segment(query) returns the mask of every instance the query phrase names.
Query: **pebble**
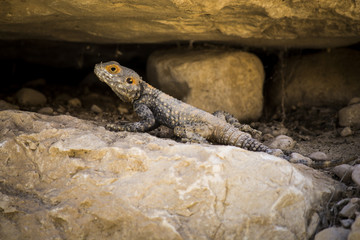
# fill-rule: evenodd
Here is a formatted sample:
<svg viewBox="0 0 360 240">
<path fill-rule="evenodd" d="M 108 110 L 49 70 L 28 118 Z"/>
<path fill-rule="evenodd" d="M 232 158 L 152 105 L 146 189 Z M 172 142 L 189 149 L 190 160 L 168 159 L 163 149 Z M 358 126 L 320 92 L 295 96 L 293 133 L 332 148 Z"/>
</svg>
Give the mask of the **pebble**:
<svg viewBox="0 0 360 240">
<path fill-rule="evenodd" d="M 80 100 L 81 99 L 76 98 L 72 98 L 68 100 L 68 106 L 71 107 L 77 108 L 82 106 L 82 104 Z"/>
<path fill-rule="evenodd" d="M 120 104 L 117 108 L 117 110 L 118 110 L 120 114 L 128 114 L 129 112 L 128 108 L 125 107 L 121 105 Z"/>
<path fill-rule="evenodd" d="M 342 137 L 346 137 L 352 135 L 353 133 L 350 127 L 345 127 L 340 133 L 340 134 Z"/>
<path fill-rule="evenodd" d="M 310 158 L 314 160 L 318 160 L 323 161 L 328 160 L 328 156 L 323 152 L 317 151 L 319 152 L 314 152 L 309 155 L 309 159 Z"/>
<path fill-rule="evenodd" d="M 263 135 L 262 138 L 264 141 L 267 141 L 274 138 L 274 136 L 272 134 L 268 133 L 267 133 Z"/>
<path fill-rule="evenodd" d="M 352 98 L 349 102 L 348 105 L 352 105 L 355 104 L 360 103 L 360 97 L 356 97 Z"/>
<path fill-rule="evenodd" d="M 100 107 L 95 104 L 94 103 L 91 107 L 91 111 L 92 111 L 96 113 L 102 113 L 103 111 Z"/>
<path fill-rule="evenodd" d="M 350 232 L 350 230 L 342 227 L 331 227 L 323 230 L 316 234 L 314 239 L 317 240 L 347 240 L 347 238 Z"/>
<path fill-rule="evenodd" d="M 276 137 L 269 146 L 274 149 L 289 150 L 290 150 L 295 146 L 296 142 L 292 138 L 285 135 L 280 135 Z"/>
<path fill-rule="evenodd" d="M 19 106 L 11 104 L 3 100 L 0 100 L 0 110 L 6 110 L 15 109 L 19 109 Z"/>
<path fill-rule="evenodd" d="M 53 108 L 49 107 L 44 107 L 40 109 L 39 108 L 38 113 L 51 115 L 51 113 L 52 115 L 54 111 Z"/>
<path fill-rule="evenodd" d="M 349 183 L 351 182 L 352 174 L 354 167 L 348 164 L 342 164 L 333 168 L 332 171 L 334 173 L 340 178 L 342 182 Z"/>
<path fill-rule="evenodd" d="M 340 216 L 346 218 L 353 218 L 355 217 L 355 213 L 359 210 L 360 207 L 359 202 L 360 204 L 360 199 L 358 198 L 352 198 L 348 203 L 348 204 L 343 207 L 339 213 Z"/>
<path fill-rule="evenodd" d="M 353 219 L 341 219 L 340 221 L 341 225 L 345 228 L 350 228 L 354 221 Z"/>
<path fill-rule="evenodd" d="M 356 164 L 358 165 L 355 165 L 352 172 L 351 177 L 354 183 L 356 183 L 359 187 L 360 185 L 360 164 Z"/>
<path fill-rule="evenodd" d="M 348 237 L 348 240 L 359 240 L 360 238 L 360 216 L 357 216 L 356 220 L 355 221 L 352 225 L 351 227 L 351 231 Z"/>
<path fill-rule="evenodd" d="M 60 105 L 57 109 L 57 112 L 61 113 L 65 113 L 66 109 L 66 108 Z"/>
<path fill-rule="evenodd" d="M 302 155 L 298 153 L 291 153 L 290 155 L 290 159 L 289 161 L 293 163 L 298 163 L 300 159 L 303 163 L 305 161 L 307 163 L 312 163 L 312 160 L 309 158 Z"/>
<path fill-rule="evenodd" d="M 345 127 L 353 127 L 357 128 L 360 127 L 360 103 L 358 103 L 356 104 L 350 105 L 346 107 L 341 109 L 339 112 L 339 125 Z"/>
<path fill-rule="evenodd" d="M 307 228 L 307 234 L 308 236 L 312 236 L 316 230 L 318 226 L 320 221 L 320 217 L 318 213 L 314 212 L 311 217 L 310 221 Z"/>
<path fill-rule="evenodd" d="M 17 92 L 15 97 L 16 97 L 18 103 L 22 105 L 35 106 L 39 105 L 43 105 L 45 104 L 47 100 L 45 96 L 45 95 L 38 91 L 30 88 L 22 88 Z"/>
</svg>

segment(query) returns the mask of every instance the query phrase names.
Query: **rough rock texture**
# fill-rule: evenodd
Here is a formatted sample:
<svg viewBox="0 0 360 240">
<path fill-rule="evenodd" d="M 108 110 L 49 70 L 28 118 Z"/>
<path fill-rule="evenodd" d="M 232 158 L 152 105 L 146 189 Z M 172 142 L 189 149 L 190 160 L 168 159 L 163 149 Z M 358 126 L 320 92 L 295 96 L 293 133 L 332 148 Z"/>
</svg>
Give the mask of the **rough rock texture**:
<svg viewBox="0 0 360 240">
<path fill-rule="evenodd" d="M 147 134 L 121 132 L 116 134 L 94 124 L 68 116 L 50 116 L 13 110 L 0 111 L 0 226 L 0 239 L 185 239 L 305 239 L 307 235 L 307 223 L 314 224 L 309 220 L 319 208 L 319 204 L 327 199 L 337 186 L 335 182 L 321 173 L 303 166 L 294 166 L 284 160 L 262 153 L 255 153 L 233 147 L 190 144 L 182 144 L 153 137 Z"/>
<path fill-rule="evenodd" d="M 248 1 L 240 0 L 233 1 L 171 0 L 154 1 L 150 0 L 143 1 L 114 1 L 92 0 L 83 1 L 63 0 L 50 1 L 34 0 L 25 1 L 19 0 L 5 0 L 0 2 L 0 38 L 12 39 L 16 38 L 49 39 L 89 42 L 121 42 L 142 43 L 178 40 L 203 40 L 228 41 L 252 45 L 314 47 L 322 47 L 348 45 L 360 40 L 360 5 L 357 1 L 349 0 L 295 1 L 284 1 L 274 0 L 266 1 L 252 0 Z"/>
<path fill-rule="evenodd" d="M 263 104 L 263 92 L 264 73 L 263 66 L 260 60 L 253 54 L 235 50 L 197 50 L 193 51 L 173 50 L 156 52 L 149 57 L 147 68 L 147 74 L 149 82 L 163 91 L 194 106 L 207 111 L 211 113 L 218 110 L 223 110 L 232 114 L 240 120 L 253 120 L 257 119 L 261 116 Z"/>
<path fill-rule="evenodd" d="M 359 82 L 360 70 L 359 66 L 360 58 L 360 51 L 348 49 L 334 49 L 329 52 L 322 52 L 314 54 L 293 57 L 289 59 L 284 59 L 285 65 L 284 70 L 284 75 L 285 85 L 284 89 L 285 95 L 285 106 L 306 106 L 343 105 L 347 105 L 352 98 L 358 96 L 360 91 L 360 80 Z M 282 95 L 282 87 L 281 74 L 279 73 L 271 88 L 269 100 L 276 106 L 280 106 Z"/>
</svg>

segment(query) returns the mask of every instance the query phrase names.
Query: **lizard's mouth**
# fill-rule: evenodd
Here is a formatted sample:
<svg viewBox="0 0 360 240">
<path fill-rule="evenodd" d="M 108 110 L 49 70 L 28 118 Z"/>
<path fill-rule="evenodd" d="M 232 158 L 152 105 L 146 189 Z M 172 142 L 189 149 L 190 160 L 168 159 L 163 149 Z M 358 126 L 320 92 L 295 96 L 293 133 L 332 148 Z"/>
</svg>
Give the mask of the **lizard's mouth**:
<svg viewBox="0 0 360 240">
<path fill-rule="evenodd" d="M 98 64 L 96 64 L 94 70 L 95 75 L 98 77 L 100 81 L 104 82 L 103 70 L 102 63 Z"/>
</svg>

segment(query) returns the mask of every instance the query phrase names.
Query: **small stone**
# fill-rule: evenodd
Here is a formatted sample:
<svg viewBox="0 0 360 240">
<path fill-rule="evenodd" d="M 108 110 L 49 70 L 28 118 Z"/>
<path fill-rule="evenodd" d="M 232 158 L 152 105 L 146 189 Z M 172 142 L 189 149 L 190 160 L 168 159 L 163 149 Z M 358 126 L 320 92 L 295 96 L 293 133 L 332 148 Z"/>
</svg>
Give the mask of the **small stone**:
<svg viewBox="0 0 360 240">
<path fill-rule="evenodd" d="M 316 230 L 318 226 L 320 221 L 320 217 L 318 213 L 314 212 L 311 217 L 309 224 L 307 228 L 307 236 L 312 236 Z"/>
<path fill-rule="evenodd" d="M 350 232 L 350 230 L 342 227 L 332 227 L 323 230 L 316 234 L 314 239 L 317 240 L 346 240 Z"/>
<path fill-rule="evenodd" d="M 61 113 L 65 113 L 66 110 L 65 107 L 64 107 L 60 105 L 57 110 L 57 112 Z"/>
<path fill-rule="evenodd" d="M 11 104 L 3 100 L 0 100 L 0 110 L 6 110 L 15 109 L 19 109 L 19 106 Z"/>
<path fill-rule="evenodd" d="M 354 166 L 351 177 L 354 182 L 359 186 L 360 186 L 360 164 L 358 164 Z"/>
<path fill-rule="evenodd" d="M 274 127 L 276 128 L 272 129 L 271 133 L 273 136 L 277 136 L 286 135 L 288 133 L 288 129 L 284 127 Z"/>
<path fill-rule="evenodd" d="M 348 105 L 352 105 L 355 104 L 360 103 L 360 97 L 356 97 L 352 98 L 349 102 Z"/>
<path fill-rule="evenodd" d="M 333 172 L 339 177 L 342 182 L 349 183 L 351 182 L 351 178 L 354 167 L 348 164 L 342 164 L 333 168 L 332 171 Z"/>
<path fill-rule="evenodd" d="M 125 107 L 121 105 L 120 104 L 117 108 L 117 110 L 118 110 L 120 114 L 128 114 L 129 112 L 128 108 Z"/>
<path fill-rule="evenodd" d="M 339 125 L 345 127 L 352 127 L 359 128 L 360 126 L 360 103 L 358 103 L 356 104 L 350 105 L 346 107 L 341 109 L 339 112 Z"/>
<path fill-rule="evenodd" d="M 96 113 L 102 113 L 103 111 L 100 107 L 95 104 L 94 103 L 91 107 L 91 111 L 92 111 Z"/>
<path fill-rule="evenodd" d="M 291 153 L 290 155 L 290 159 L 289 161 L 293 163 L 306 163 L 311 164 L 313 161 L 309 158 L 302 155 L 298 153 Z"/>
<path fill-rule="evenodd" d="M 309 155 L 309 159 L 310 158 L 314 160 L 324 161 L 328 160 L 328 156 L 323 152 L 319 152 L 321 151 L 317 152 L 314 152 Z"/>
<path fill-rule="evenodd" d="M 353 219 L 343 219 L 341 220 L 340 221 L 341 225 L 345 228 L 350 228 L 354 221 Z"/>
<path fill-rule="evenodd" d="M 345 127 L 340 133 L 340 134 L 342 137 L 346 137 L 352 135 L 353 133 L 350 127 Z"/>
<path fill-rule="evenodd" d="M 348 237 L 348 240 L 359 240 L 360 238 L 360 216 L 357 216 L 356 220 L 355 221 L 352 225 L 351 227 L 351 231 Z"/>
<path fill-rule="evenodd" d="M 75 98 L 71 98 L 73 99 L 69 99 L 68 102 L 68 106 L 72 107 L 77 108 L 82 106 L 82 104 L 80 100 L 81 99 Z"/>
<path fill-rule="evenodd" d="M 343 217 L 350 218 L 354 218 L 355 216 L 356 211 L 358 211 L 360 206 L 359 204 L 360 200 L 359 198 L 352 198 L 347 205 L 344 206 L 339 213 L 340 216 Z"/>
<path fill-rule="evenodd" d="M 49 114 L 47 115 L 53 114 L 54 111 L 53 108 L 49 107 L 44 107 L 40 109 L 39 108 L 38 113 L 45 114 Z"/>
<path fill-rule="evenodd" d="M 45 95 L 38 91 L 30 88 L 21 88 L 16 94 L 16 98 L 19 104 L 24 105 L 35 106 L 39 105 L 43 105 L 45 104 L 47 100 L 45 96 Z"/>
<path fill-rule="evenodd" d="M 295 146 L 296 142 L 292 138 L 285 135 L 278 135 L 269 146 L 274 149 L 289 150 L 290 150 Z"/>
<path fill-rule="evenodd" d="M 267 134 L 264 134 L 262 138 L 263 138 L 264 141 L 267 141 L 274 138 L 275 137 L 271 134 L 269 133 L 265 133 Z"/>
</svg>

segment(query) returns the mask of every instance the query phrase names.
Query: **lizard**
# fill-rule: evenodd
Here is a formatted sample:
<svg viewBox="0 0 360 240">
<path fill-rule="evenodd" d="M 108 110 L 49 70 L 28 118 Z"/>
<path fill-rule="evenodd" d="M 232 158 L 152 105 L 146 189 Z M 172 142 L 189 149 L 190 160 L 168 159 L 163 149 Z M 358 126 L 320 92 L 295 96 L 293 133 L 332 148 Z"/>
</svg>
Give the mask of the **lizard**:
<svg viewBox="0 0 360 240">
<path fill-rule="evenodd" d="M 294 163 L 300 163 L 315 168 L 323 168 L 335 166 L 343 163 L 355 160 L 355 158 L 344 160 L 335 160 L 319 161 L 307 159 L 292 160 L 279 149 L 272 149 L 251 136 L 261 133 L 245 124 L 240 124 L 239 121 L 230 114 L 222 111 L 218 111 L 212 114 L 181 101 L 157 89 L 146 82 L 133 70 L 123 66 L 113 60 L 109 62 L 101 63 L 95 65 L 94 72 L 101 82 L 105 82 L 123 102 L 131 103 L 135 112 L 141 121 L 124 123 L 120 124 L 116 123 L 110 123 L 105 126 L 106 130 L 115 131 L 144 132 L 152 130 L 160 125 L 164 125 L 173 130 L 175 135 L 180 138 L 182 142 L 208 143 L 210 142 L 219 144 L 236 146 L 246 150 L 262 152 L 281 157 Z"/>
</svg>

